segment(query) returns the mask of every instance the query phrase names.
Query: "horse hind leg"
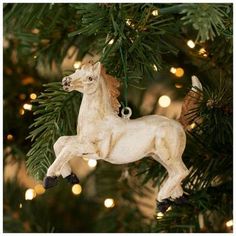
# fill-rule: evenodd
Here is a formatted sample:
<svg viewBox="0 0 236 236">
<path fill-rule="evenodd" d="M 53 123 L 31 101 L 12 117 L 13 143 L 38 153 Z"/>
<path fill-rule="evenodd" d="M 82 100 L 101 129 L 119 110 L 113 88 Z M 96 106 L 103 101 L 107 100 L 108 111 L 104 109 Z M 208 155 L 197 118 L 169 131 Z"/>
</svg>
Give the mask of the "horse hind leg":
<svg viewBox="0 0 236 236">
<path fill-rule="evenodd" d="M 160 139 L 162 140 L 158 140 L 158 144 L 156 150 L 156 154 L 159 158 L 160 160 L 154 156 L 154 160 L 155 159 L 161 163 L 167 170 L 169 175 L 167 180 L 163 183 L 163 185 L 160 190 L 157 197 L 157 200 L 161 202 L 164 199 L 171 197 L 171 198 L 175 198 L 180 197 L 183 193 L 183 191 L 181 185 L 181 181 L 189 174 L 188 170 L 182 161 L 181 157 L 184 149 L 184 147 L 178 147 L 177 154 L 171 155 L 171 151 L 166 142 L 164 139 Z"/>
<path fill-rule="evenodd" d="M 168 175 L 164 181 L 163 181 L 161 185 L 157 196 L 157 200 L 158 202 L 162 202 L 165 199 L 169 198 L 171 195 L 167 188 L 169 185 L 170 187 L 170 183 L 172 183 L 174 175 L 173 174 L 172 168 L 168 163 L 168 154 L 167 150 L 159 150 L 158 153 L 151 156 L 157 161 L 167 170 L 168 174 Z"/>
</svg>

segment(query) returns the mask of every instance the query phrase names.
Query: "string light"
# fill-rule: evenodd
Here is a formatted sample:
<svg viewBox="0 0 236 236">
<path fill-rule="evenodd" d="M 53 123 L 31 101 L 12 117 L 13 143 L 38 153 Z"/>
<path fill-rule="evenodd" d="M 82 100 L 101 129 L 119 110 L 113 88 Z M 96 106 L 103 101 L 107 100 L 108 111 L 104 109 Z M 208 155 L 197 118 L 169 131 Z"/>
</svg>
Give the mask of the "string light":
<svg viewBox="0 0 236 236">
<path fill-rule="evenodd" d="M 166 211 L 169 211 L 173 209 L 171 208 L 173 207 L 169 206 Z"/>
<path fill-rule="evenodd" d="M 39 34 L 40 30 L 37 28 L 35 28 L 30 31 L 34 34 Z"/>
<path fill-rule="evenodd" d="M 130 19 L 127 19 L 126 22 L 126 23 L 129 27 L 132 23 Z"/>
<path fill-rule="evenodd" d="M 181 77 L 184 75 L 184 70 L 180 67 L 178 68 L 176 68 L 175 76 L 180 78 Z"/>
<path fill-rule="evenodd" d="M 158 70 L 156 65 L 154 63 L 153 68 L 156 72 Z"/>
<path fill-rule="evenodd" d="M 25 114 L 25 110 L 22 108 L 20 108 L 19 113 L 20 115 L 24 115 Z"/>
<path fill-rule="evenodd" d="M 19 208 L 22 208 L 23 206 L 21 202 L 19 205 Z"/>
<path fill-rule="evenodd" d="M 13 136 L 12 134 L 8 134 L 7 136 L 7 140 L 10 141 L 12 141 L 14 137 Z"/>
<path fill-rule="evenodd" d="M 176 68 L 175 67 L 171 67 L 170 70 L 171 73 L 174 74 L 176 73 Z"/>
<path fill-rule="evenodd" d="M 194 129 L 196 127 L 196 123 L 192 123 L 190 126 L 191 129 Z"/>
<path fill-rule="evenodd" d="M 175 87 L 178 88 L 178 89 L 183 87 L 183 85 L 179 83 L 175 83 Z"/>
<path fill-rule="evenodd" d="M 203 49 L 202 47 L 199 51 L 200 56 L 201 55 L 207 52 L 206 51 L 204 48 Z"/>
<path fill-rule="evenodd" d="M 36 55 L 32 58 L 37 59 L 37 56 Z"/>
<path fill-rule="evenodd" d="M 110 198 L 108 198 L 104 200 L 104 206 L 107 208 L 113 208 L 115 206 L 114 199 Z"/>
<path fill-rule="evenodd" d="M 159 14 L 158 10 L 153 10 L 152 13 L 153 16 L 158 16 Z"/>
<path fill-rule="evenodd" d="M 72 187 L 72 193 L 75 195 L 79 195 L 82 191 L 82 189 L 81 185 L 77 184 L 74 184 Z"/>
<path fill-rule="evenodd" d="M 30 96 L 31 99 L 33 100 L 37 98 L 37 95 L 35 93 L 31 93 Z"/>
<path fill-rule="evenodd" d="M 158 216 L 155 218 L 160 219 L 165 215 L 161 212 L 158 212 L 157 215 Z"/>
<path fill-rule="evenodd" d="M 73 66 L 74 68 L 75 69 L 79 69 L 81 66 L 81 61 L 76 61 Z"/>
<path fill-rule="evenodd" d="M 111 45 L 114 43 L 114 39 L 111 39 L 108 44 Z"/>
<path fill-rule="evenodd" d="M 226 225 L 228 227 L 232 227 L 233 225 L 233 220 L 232 219 L 228 221 L 227 220 Z"/>
<path fill-rule="evenodd" d="M 188 47 L 193 48 L 195 47 L 195 43 L 191 40 L 188 40 L 187 43 Z"/>
<path fill-rule="evenodd" d="M 165 95 L 164 95 L 160 97 L 158 101 L 159 105 L 164 108 L 168 107 L 171 103 L 171 100 L 169 96 Z"/>
<path fill-rule="evenodd" d="M 92 168 L 96 167 L 97 163 L 98 162 L 94 159 L 89 159 L 88 162 L 88 166 Z"/>
<path fill-rule="evenodd" d="M 34 189 L 36 193 L 36 194 L 40 195 L 44 193 L 45 191 L 45 189 L 42 184 L 37 184 L 34 188 Z"/>
<path fill-rule="evenodd" d="M 36 197 L 36 193 L 35 190 L 30 188 L 31 189 L 27 189 L 25 193 L 25 200 L 31 200 Z"/>
<path fill-rule="evenodd" d="M 33 84 L 35 82 L 33 77 L 29 76 L 28 76 L 23 79 L 22 80 L 22 84 L 24 85 Z"/>
<path fill-rule="evenodd" d="M 200 53 L 198 54 L 204 57 L 207 57 L 207 53 L 205 49 L 206 48 L 201 48 L 198 53 Z"/>
<path fill-rule="evenodd" d="M 32 110 L 32 105 L 31 104 L 27 104 L 27 103 L 23 105 L 23 108 L 26 110 Z"/>
</svg>

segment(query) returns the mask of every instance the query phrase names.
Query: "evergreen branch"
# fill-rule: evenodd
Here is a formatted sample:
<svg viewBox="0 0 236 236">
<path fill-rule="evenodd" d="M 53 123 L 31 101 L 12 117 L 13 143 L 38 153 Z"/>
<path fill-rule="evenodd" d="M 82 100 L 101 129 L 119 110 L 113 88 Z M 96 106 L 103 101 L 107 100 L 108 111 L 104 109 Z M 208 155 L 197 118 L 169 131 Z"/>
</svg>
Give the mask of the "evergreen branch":
<svg viewBox="0 0 236 236">
<path fill-rule="evenodd" d="M 166 212 L 162 218 L 157 219 L 156 223 L 153 227 L 152 232 L 183 232 L 187 233 L 192 232 L 204 232 L 205 228 L 201 228 L 201 226 L 198 217 L 201 213 L 204 218 L 205 226 L 209 232 L 216 232 L 213 226 L 215 222 L 210 221 L 206 220 L 209 216 L 209 211 L 215 219 L 217 218 L 220 224 L 224 224 L 224 215 L 232 215 L 232 211 L 231 209 L 233 201 L 228 202 L 228 197 L 232 194 L 230 190 L 231 186 L 231 183 L 227 183 L 216 187 L 211 187 L 206 190 L 201 190 L 190 196 L 188 201 L 184 204 L 177 204 L 173 203 L 171 210 Z M 226 208 L 222 207 L 225 203 L 227 206 Z M 222 194 L 224 191 L 225 195 Z"/>
<path fill-rule="evenodd" d="M 188 6 L 183 10 L 182 10 L 181 14 L 186 14 L 180 19 L 182 20 L 184 25 L 186 25 L 191 24 L 194 29 L 198 31 L 198 35 L 197 36 L 196 41 L 201 40 L 199 41 L 204 42 L 207 40 L 213 40 L 216 36 L 220 36 L 221 32 L 225 30 L 225 24 L 224 22 L 227 15 L 226 11 L 231 7 L 227 4 L 212 5 L 214 4 L 191 4 Z"/>
<path fill-rule="evenodd" d="M 32 130 L 28 136 L 33 142 L 32 146 L 30 150 L 27 154 L 28 157 L 27 162 L 27 167 L 31 174 L 40 179 L 44 176 L 47 169 L 50 165 L 55 157 L 53 151 L 53 145 L 58 138 L 63 135 L 68 135 L 75 134 L 76 128 L 77 117 L 79 110 L 80 101 L 81 97 L 78 92 L 73 92 L 69 93 L 62 90 L 60 83 L 56 82 L 45 85 L 46 88 L 44 92 L 40 95 L 36 101 L 35 101 L 38 105 L 34 113 L 35 115 L 39 115 L 34 122 L 30 127 Z M 70 116 L 68 116 L 68 112 L 70 112 Z"/>
</svg>

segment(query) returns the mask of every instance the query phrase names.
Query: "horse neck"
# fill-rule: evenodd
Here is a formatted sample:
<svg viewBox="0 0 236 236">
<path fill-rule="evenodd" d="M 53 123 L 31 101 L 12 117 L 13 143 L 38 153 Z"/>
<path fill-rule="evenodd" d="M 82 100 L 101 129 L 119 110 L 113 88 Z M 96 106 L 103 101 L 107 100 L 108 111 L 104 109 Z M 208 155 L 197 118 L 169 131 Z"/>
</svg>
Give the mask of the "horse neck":
<svg viewBox="0 0 236 236">
<path fill-rule="evenodd" d="M 115 116 L 114 112 L 111 105 L 109 98 L 109 94 L 104 81 L 102 77 L 101 76 L 99 83 L 99 85 L 97 89 L 94 93 L 90 94 L 84 94 L 82 100 L 80 108 L 80 110 L 78 118 L 78 123 L 82 125 L 82 123 L 87 122 L 85 121 L 90 122 L 94 121 L 101 120 L 108 116 Z"/>
</svg>

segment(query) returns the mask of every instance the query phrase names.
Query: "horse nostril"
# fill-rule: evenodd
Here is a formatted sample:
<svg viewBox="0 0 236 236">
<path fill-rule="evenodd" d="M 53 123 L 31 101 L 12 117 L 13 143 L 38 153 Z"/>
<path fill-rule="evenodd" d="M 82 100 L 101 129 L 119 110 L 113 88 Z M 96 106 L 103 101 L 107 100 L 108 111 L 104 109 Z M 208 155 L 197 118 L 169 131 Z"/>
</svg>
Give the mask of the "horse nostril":
<svg viewBox="0 0 236 236">
<path fill-rule="evenodd" d="M 70 86 L 71 80 L 72 80 L 71 77 L 67 76 L 68 77 L 64 77 L 62 81 L 62 85 L 65 86 Z"/>
</svg>

